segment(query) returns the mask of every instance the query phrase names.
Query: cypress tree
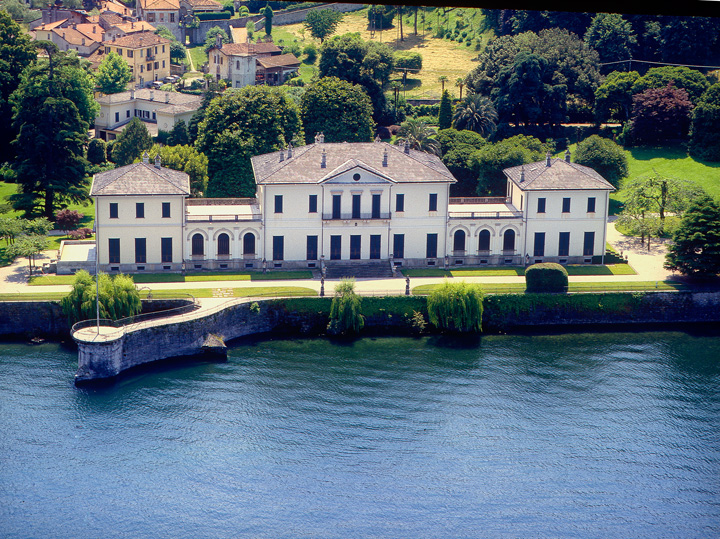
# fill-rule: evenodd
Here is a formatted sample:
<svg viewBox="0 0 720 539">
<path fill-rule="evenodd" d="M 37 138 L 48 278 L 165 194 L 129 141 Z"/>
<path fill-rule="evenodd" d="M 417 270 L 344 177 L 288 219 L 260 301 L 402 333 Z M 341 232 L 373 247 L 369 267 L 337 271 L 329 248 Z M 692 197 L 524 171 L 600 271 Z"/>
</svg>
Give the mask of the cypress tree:
<svg viewBox="0 0 720 539">
<path fill-rule="evenodd" d="M 453 114 L 452 105 L 449 93 L 446 89 L 442 94 L 439 110 L 439 129 L 449 129 L 452 125 L 452 118 Z"/>
</svg>

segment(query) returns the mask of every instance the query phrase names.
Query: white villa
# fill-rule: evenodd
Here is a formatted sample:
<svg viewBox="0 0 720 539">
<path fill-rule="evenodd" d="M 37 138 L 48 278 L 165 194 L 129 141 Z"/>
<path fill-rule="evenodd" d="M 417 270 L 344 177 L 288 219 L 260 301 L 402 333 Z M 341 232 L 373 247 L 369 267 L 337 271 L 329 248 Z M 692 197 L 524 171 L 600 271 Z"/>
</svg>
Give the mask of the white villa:
<svg viewBox="0 0 720 539">
<path fill-rule="evenodd" d="M 95 175 L 91 190 L 96 206 L 96 234 L 101 271 L 130 273 L 213 269 L 315 268 L 339 266 L 420 267 L 471 265 L 520 265 L 537 262 L 582 263 L 600 262 L 604 253 L 609 194 L 614 187 L 592 169 L 571 162 L 569 152 L 564 159 L 553 159 L 506 169 L 507 196 L 495 198 L 450 198 L 450 185 L 456 181 L 437 156 L 385 143 L 324 143 L 321 134 L 313 144 L 256 156 L 251 159 L 257 186 L 256 199 L 191 199 L 188 175 L 146 161 Z"/>
</svg>

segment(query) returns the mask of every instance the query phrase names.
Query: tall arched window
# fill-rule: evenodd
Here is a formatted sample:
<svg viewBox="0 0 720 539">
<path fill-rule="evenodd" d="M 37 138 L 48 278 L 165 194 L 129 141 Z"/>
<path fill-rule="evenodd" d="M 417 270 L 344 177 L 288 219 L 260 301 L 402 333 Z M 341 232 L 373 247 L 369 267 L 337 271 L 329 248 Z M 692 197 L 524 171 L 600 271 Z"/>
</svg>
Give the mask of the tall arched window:
<svg viewBox="0 0 720 539">
<path fill-rule="evenodd" d="M 513 251 L 514 253 L 515 247 L 515 231 L 511 229 L 505 231 L 503 238 L 503 251 Z"/>
<path fill-rule="evenodd" d="M 457 252 L 458 251 L 465 251 L 465 238 L 466 236 L 464 230 L 460 229 L 462 230 L 457 230 L 454 234 L 453 250 Z"/>
<path fill-rule="evenodd" d="M 479 237 L 478 250 L 481 252 L 490 250 L 490 239 L 491 235 L 489 230 L 483 230 L 479 232 Z"/>
<path fill-rule="evenodd" d="M 197 233 L 192 236 L 191 244 L 191 250 L 192 256 L 204 256 L 204 239 L 203 234 Z"/>
<path fill-rule="evenodd" d="M 243 255 L 255 255 L 255 234 L 248 232 L 243 237 Z"/>
<path fill-rule="evenodd" d="M 230 254 L 230 239 L 228 234 L 223 233 L 218 236 L 217 243 L 217 254 L 220 256 L 226 256 Z"/>
</svg>

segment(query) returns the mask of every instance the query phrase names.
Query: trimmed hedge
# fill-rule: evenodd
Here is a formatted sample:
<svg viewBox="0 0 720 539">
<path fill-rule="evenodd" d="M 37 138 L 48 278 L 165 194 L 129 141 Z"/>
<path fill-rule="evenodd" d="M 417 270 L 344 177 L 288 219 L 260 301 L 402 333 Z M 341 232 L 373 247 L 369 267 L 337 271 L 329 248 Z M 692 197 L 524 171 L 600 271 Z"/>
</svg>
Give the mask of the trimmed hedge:
<svg viewBox="0 0 720 539">
<path fill-rule="evenodd" d="M 231 19 L 232 15 L 229 11 L 222 11 L 220 12 L 199 12 L 195 14 L 198 20 L 202 21 L 211 20 L 216 20 Z"/>
<path fill-rule="evenodd" d="M 540 263 L 529 266 L 525 271 L 527 292 L 566 292 L 568 287 L 568 274 L 566 270 L 562 265 L 555 263 Z"/>
</svg>

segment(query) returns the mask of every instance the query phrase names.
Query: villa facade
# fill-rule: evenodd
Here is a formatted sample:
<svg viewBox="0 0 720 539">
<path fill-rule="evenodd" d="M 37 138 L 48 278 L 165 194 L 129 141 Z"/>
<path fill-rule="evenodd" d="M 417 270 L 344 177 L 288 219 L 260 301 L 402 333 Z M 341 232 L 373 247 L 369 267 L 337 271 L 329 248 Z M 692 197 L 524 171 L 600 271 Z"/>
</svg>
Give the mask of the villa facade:
<svg viewBox="0 0 720 539">
<path fill-rule="evenodd" d="M 335 264 L 382 265 L 397 267 L 440 267 L 470 265 L 520 265 L 537 262 L 582 263 L 600 262 L 604 253 L 609 194 L 614 187 L 592 169 L 571 162 L 569 154 L 563 159 L 550 159 L 505 170 L 507 189 L 506 197 L 482 198 L 450 198 L 450 185 L 456 181 L 437 156 L 381 142 L 363 143 L 325 143 L 320 135 L 313 144 L 252 157 L 252 162 L 257 188 L 256 199 L 191 199 L 188 175 L 145 161 L 95 175 L 91 191 L 96 203 L 96 227 L 100 270 L 125 273 L 169 271 L 318 268 Z"/>
</svg>

